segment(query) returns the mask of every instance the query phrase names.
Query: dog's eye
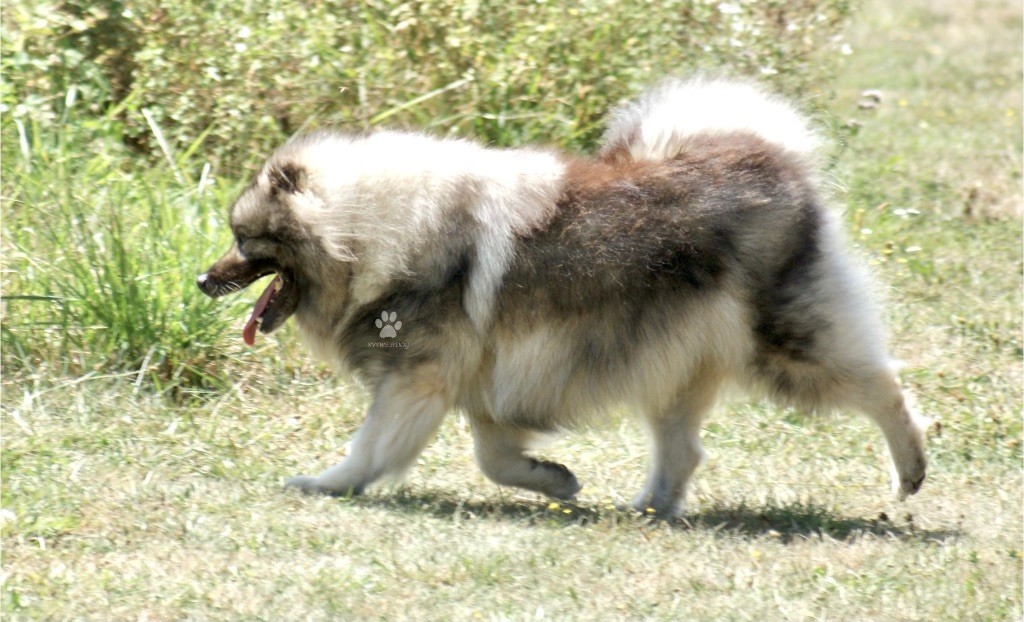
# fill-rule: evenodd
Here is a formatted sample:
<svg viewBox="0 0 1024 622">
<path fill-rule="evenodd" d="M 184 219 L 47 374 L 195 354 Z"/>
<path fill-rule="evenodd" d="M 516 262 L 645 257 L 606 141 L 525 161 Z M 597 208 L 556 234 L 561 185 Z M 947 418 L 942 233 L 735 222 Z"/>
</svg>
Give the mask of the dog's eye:
<svg viewBox="0 0 1024 622">
<path fill-rule="evenodd" d="M 240 234 L 236 234 L 236 244 L 240 249 L 243 245 L 249 238 Z"/>
</svg>

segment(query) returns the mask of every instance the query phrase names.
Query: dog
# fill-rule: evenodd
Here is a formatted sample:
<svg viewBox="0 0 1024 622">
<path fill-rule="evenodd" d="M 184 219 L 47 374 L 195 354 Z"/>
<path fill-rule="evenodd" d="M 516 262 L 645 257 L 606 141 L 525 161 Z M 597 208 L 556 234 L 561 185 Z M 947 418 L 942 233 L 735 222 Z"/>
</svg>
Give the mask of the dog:
<svg viewBox="0 0 1024 622">
<path fill-rule="evenodd" d="M 588 158 L 544 148 L 497 149 L 466 141 L 393 130 L 355 134 L 321 131 L 295 136 L 276 151 L 229 209 L 234 245 L 196 281 L 204 293 L 216 297 L 245 288 L 263 276 L 276 275 L 256 303 L 242 334 L 248 344 L 294 316 L 303 339 L 317 356 L 360 379 L 373 394 L 372 404 L 343 461 L 317 475 L 288 478 L 285 487 L 332 495 L 360 494 L 380 477 L 404 473 L 430 441 L 448 411 L 460 411 L 469 419 L 478 466 L 493 482 L 570 500 L 582 487 L 564 465 L 530 456 L 537 435 L 580 426 L 610 408 L 625 405 L 639 412 L 650 432 L 651 460 L 646 482 L 634 507 L 666 517 L 682 513 L 687 484 L 704 456 L 698 431 L 724 390 L 737 387 L 780 404 L 817 412 L 848 408 L 866 414 L 881 428 L 890 450 L 893 487 L 900 499 L 919 490 L 925 477 L 924 431 L 928 421 L 913 409 L 896 376 L 867 276 L 848 255 L 837 215 L 826 205 L 815 165 L 820 139 L 792 105 L 756 85 L 719 78 L 670 79 L 613 111 L 599 152 Z"/>
</svg>

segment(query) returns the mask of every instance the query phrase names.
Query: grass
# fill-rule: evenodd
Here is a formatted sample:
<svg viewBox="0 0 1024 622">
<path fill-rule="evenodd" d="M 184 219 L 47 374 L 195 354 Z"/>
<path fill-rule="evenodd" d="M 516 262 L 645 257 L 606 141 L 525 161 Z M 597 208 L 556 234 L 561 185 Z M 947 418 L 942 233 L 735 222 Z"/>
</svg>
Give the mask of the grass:
<svg viewBox="0 0 1024 622">
<path fill-rule="evenodd" d="M 870 2 L 848 36 L 853 47 L 837 82 L 832 114 L 849 141 L 830 170 L 857 249 L 887 283 L 894 351 L 909 364 L 903 375 L 925 411 L 941 421 L 928 442 L 932 468 L 922 493 L 902 504 L 889 497 L 884 444 L 878 431 L 859 417 L 808 418 L 755 405 L 724 408 L 703 433 L 710 459 L 697 474 L 685 522 L 653 524 L 623 508 L 642 481 L 647 451 L 639 428 L 627 418 L 559 441 L 543 452 L 569 465 L 586 485 L 575 505 L 562 504 L 489 484 L 475 468 L 466 424 L 452 417 L 406 481 L 355 499 L 321 499 L 280 492 L 282 477 L 316 471 L 340 457 L 366 406 L 366 396 L 302 357 L 288 331 L 255 350 L 232 350 L 221 363 L 224 389 L 195 395 L 161 392 L 137 381 L 140 374 L 85 367 L 74 374 L 44 366 L 7 369 L 3 379 L 2 519 L 3 569 L 0 604 L 7 619 L 439 619 L 1016 620 L 1022 617 L 1021 336 L 1021 10 L 997 3 Z M 875 110 L 856 107 L 862 89 L 880 88 L 884 100 Z M 103 186 L 74 188 L 77 197 L 100 209 Z M 190 288 L 192 255 L 174 263 Z M 228 313 L 237 328 L 244 319 L 241 300 Z M 16 305 L 8 302 L 4 323 L 17 322 Z M 174 204 L 176 189 L 153 205 Z"/>
<path fill-rule="evenodd" d="M 383 123 L 468 136 L 501 146 L 533 141 L 592 148 L 602 129 L 600 122 L 608 106 L 654 75 L 683 67 L 722 68 L 745 74 L 772 75 L 774 83 L 789 92 L 802 92 L 827 80 L 841 42 L 835 35 L 851 10 L 849 0 L 729 4 L 725 11 L 716 3 L 620 1 L 576 3 L 572 6 L 526 0 L 483 3 L 460 0 L 295 3 L 273 0 L 250 6 L 222 0 L 168 4 L 159 0 L 137 0 L 130 9 L 100 6 L 88 0 L 67 0 L 54 7 L 27 0 L 11 0 L 4 5 L 4 65 L 9 68 L 7 93 L 21 93 L 11 105 L 15 112 L 46 119 L 61 108 L 46 100 L 73 84 L 95 92 L 91 104 L 98 109 L 130 92 L 134 95 L 119 117 L 127 140 L 142 151 L 159 153 L 143 109 L 166 127 L 169 144 L 182 148 L 202 134 L 210 134 L 205 154 L 219 169 L 273 147 L 298 128 L 330 123 L 355 130 Z"/>
<path fill-rule="evenodd" d="M 192 172 L 182 167 L 189 153 L 150 170 L 125 171 L 123 154 L 111 148 L 109 137 L 120 130 L 116 109 L 94 118 L 77 103 L 74 89 L 65 98 L 64 115 L 50 128 L 18 122 L 20 152 L 10 158 L 18 163 L 5 174 L 4 251 L 4 363 L 9 371 L 13 368 L 69 375 L 110 368 L 136 370 L 140 379 L 164 385 L 215 379 L 215 365 L 225 358 L 215 349 L 228 325 L 215 302 L 200 294 L 191 281 L 228 236 L 218 208 L 237 191 L 237 186 L 211 184 L 208 168 Z M 61 368 L 49 370 L 57 360 Z"/>
</svg>

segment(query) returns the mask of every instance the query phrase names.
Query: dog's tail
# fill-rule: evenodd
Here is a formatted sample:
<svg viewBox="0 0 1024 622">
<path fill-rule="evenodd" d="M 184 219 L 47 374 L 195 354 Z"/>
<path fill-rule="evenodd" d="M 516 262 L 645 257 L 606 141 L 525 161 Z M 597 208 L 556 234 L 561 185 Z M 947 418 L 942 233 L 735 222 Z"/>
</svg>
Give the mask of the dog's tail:
<svg viewBox="0 0 1024 622">
<path fill-rule="evenodd" d="M 735 132 L 752 133 L 767 141 L 807 159 L 812 159 L 820 143 L 808 120 L 786 101 L 746 82 L 698 77 L 688 80 L 670 79 L 643 94 L 634 101 L 620 106 L 612 112 L 599 156 L 610 160 L 661 161 L 674 158 L 685 150 L 691 138 L 700 134 L 718 134 Z"/>
</svg>

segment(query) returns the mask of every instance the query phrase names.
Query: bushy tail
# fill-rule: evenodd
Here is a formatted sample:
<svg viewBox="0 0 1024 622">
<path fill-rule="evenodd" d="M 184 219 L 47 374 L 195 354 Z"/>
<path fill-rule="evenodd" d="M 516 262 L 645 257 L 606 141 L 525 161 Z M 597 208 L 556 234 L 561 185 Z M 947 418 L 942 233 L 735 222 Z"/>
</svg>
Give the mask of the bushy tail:
<svg viewBox="0 0 1024 622">
<path fill-rule="evenodd" d="M 695 78 L 690 80 L 672 79 L 664 82 L 613 111 L 604 138 L 601 156 L 610 159 L 627 158 L 633 160 L 660 161 L 676 157 L 685 149 L 688 139 L 697 134 L 737 132 L 753 133 L 767 141 L 804 157 L 812 157 L 821 142 L 806 118 L 787 102 L 750 83 L 719 79 Z"/>
</svg>

